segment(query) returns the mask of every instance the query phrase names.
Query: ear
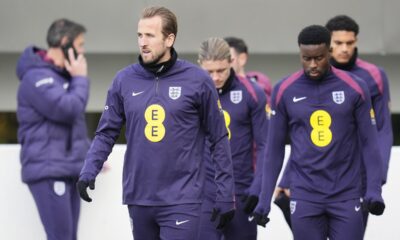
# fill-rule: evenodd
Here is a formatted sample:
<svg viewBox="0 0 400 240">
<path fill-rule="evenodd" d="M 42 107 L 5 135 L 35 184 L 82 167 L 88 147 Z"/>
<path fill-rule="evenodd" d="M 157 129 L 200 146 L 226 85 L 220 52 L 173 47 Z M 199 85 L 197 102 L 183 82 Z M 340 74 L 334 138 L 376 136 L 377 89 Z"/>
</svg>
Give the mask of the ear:
<svg viewBox="0 0 400 240">
<path fill-rule="evenodd" d="M 166 41 L 167 47 L 172 47 L 174 43 L 175 39 L 175 35 L 171 33 L 172 34 L 170 34 L 166 37 Z"/>
<path fill-rule="evenodd" d="M 240 66 L 244 66 L 246 64 L 247 60 L 248 57 L 246 53 L 240 53 L 238 56 L 238 61 Z"/>
<path fill-rule="evenodd" d="M 66 45 L 68 41 L 68 37 L 67 36 L 63 36 L 65 37 L 62 37 L 60 44 L 60 46 L 65 46 Z"/>
</svg>

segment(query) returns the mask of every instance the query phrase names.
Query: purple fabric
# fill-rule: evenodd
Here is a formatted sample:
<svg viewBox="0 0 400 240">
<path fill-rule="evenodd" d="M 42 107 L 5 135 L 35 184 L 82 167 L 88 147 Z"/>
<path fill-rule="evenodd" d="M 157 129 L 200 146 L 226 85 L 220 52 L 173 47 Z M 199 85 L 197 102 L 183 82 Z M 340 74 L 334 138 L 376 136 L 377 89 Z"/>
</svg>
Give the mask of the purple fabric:
<svg viewBox="0 0 400 240">
<path fill-rule="evenodd" d="M 161 206 L 149 206 L 129 205 L 128 208 L 132 226 L 132 233 L 135 240 L 166 240 L 173 239 L 180 240 L 195 239 L 198 233 L 199 227 L 200 210 L 201 208 L 200 204 L 179 204 L 181 205 Z"/>
<path fill-rule="evenodd" d="M 262 171 L 261 165 L 263 161 L 265 148 L 268 124 L 266 113 L 266 97 L 261 88 L 246 79 L 247 85 L 244 85 L 242 81 L 235 77 L 227 90 L 219 94 L 222 107 L 229 122 L 226 126 L 229 132 L 229 141 L 231 150 L 235 184 L 235 192 L 237 195 L 251 193 L 258 196 L 261 186 L 261 176 L 255 180 L 255 174 L 261 175 Z M 205 163 L 207 171 L 206 181 L 210 183 L 206 185 L 205 190 L 208 194 L 216 193 L 216 187 L 214 183 L 215 173 L 211 158 L 209 151 L 205 151 Z M 253 96 L 252 92 L 257 95 L 257 102 Z M 254 152 L 254 143 L 256 147 Z M 252 185 L 252 189 L 248 188 Z"/>
<path fill-rule="evenodd" d="M 363 230 L 364 232 L 362 209 L 361 204 L 359 199 L 353 199 L 342 202 L 328 203 L 316 203 L 300 200 L 292 200 L 290 204 L 292 213 L 291 218 L 293 235 L 295 240 L 318 240 L 323 239 L 342 240 L 352 239 L 353 240 L 363 240 Z"/>
<path fill-rule="evenodd" d="M 182 60 L 178 60 L 165 74 L 157 77 L 138 64 L 131 65 L 120 71 L 116 76 L 108 92 L 105 109 L 102 115 L 92 144 L 81 173 L 81 178 L 95 178 L 110 153 L 123 125 L 126 124 L 127 149 L 125 155 L 123 178 L 123 200 L 125 204 L 160 206 L 188 203 L 201 203 L 205 169 L 203 165 L 203 157 L 205 137 L 209 137 L 215 158 L 217 191 L 217 201 L 234 203 L 234 188 L 232 163 L 226 129 L 222 113 L 218 106 L 218 96 L 213 83 L 207 73 L 191 63 Z"/>
<path fill-rule="evenodd" d="M 47 236 L 47 240 L 77 240 L 77 231 L 80 208 L 80 198 L 76 189 L 76 180 L 63 180 L 47 179 L 27 184 L 28 185 L 34 199 L 43 225 Z"/>
<path fill-rule="evenodd" d="M 376 128 L 371 115 L 371 105 L 369 93 L 366 84 L 353 75 L 346 72 L 359 87 L 355 88 L 336 74 L 338 70 L 334 72 L 329 72 L 325 78 L 319 81 L 310 80 L 303 74 L 296 79 L 290 79 L 290 84 L 286 83 L 287 79 L 282 80 L 274 89 L 272 100 L 272 114 L 267 142 L 267 152 L 263 175 L 263 185 L 257 212 L 269 213 L 271 199 L 277 178 L 281 169 L 284 155 L 285 137 L 288 133 L 291 141 L 291 154 L 289 159 L 291 167 L 290 176 L 290 186 L 292 198 L 318 202 L 335 202 L 362 197 L 360 172 L 362 160 L 366 166 L 367 176 L 367 190 L 365 196 L 368 200 L 383 201 L 381 194 L 381 161 L 378 149 Z M 324 134 L 314 142 L 311 133 Z M 329 139 L 326 145 L 317 146 L 318 141 L 325 139 Z M 281 101 L 276 101 L 277 93 L 281 95 Z M 361 89 L 365 98 L 359 93 L 358 88 Z M 323 111 L 325 117 L 320 117 Z M 284 92 L 279 89 L 285 87 Z M 323 131 L 318 127 L 325 127 Z M 310 120 L 314 116 L 314 121 Z M 331 138 L 327 137 L 331 133 Z"/>
<path fill-rule="evenodd" d="M 221 230 L 216 229 L 217 223 L 210 221 L 213 207 L 215 203 L 212 198 L 207 198 L 203 201 L 201 209 L 202 209 L 200 220 L 200 224 L 199 235 L 198 240 L 219 240 L 223 239 L 228 240 L 257 240 L 257 225 L 251 216 L 244 213 L 243 208 L 244 208 L 243 204 L 240 200 L 241 196 L 237 194 L 236 198 L 237 198 L 235 215 L 231 222 Z"/>
<path fill-rule="evenodd" d="M 20 80 L 17 96 L 17 116 L 19 125 L 18 132 L 18 139 L 21 145 L 22 179 L 25 183 L 45 178 L 58 177 L 78 177 L 89 145 L 84 114 L 88 98 L 89 82 L 86 77 L 72 77 L 63 69 L 59 68 L 44 59 L 36 51 L 44 51 L 34 47 L 28 47 L 19 59 L 17 66 L 17 74 Z"/>
</svg>

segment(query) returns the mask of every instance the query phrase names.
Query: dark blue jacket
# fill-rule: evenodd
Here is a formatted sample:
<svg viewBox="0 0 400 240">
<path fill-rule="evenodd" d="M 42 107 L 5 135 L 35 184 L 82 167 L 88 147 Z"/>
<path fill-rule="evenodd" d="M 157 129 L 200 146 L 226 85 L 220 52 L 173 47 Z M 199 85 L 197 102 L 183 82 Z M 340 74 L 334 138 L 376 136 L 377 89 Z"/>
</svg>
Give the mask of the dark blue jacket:
<svg viewBox="0 0 400 240">
<path fill-rule="evenodd" d="M 123 125 L 126 125 L 126 134 L 127 146 L 124 162 L 123 177 L 123 200 L 124 204 L 155 206 L 170 205 L 201 202 L 205 172 L 203 157 L 205 137 L 208 134 L 215 156 L 216 170 L 217 174 L 216 181 L 218 188 L 217 201 L 233 203 L 234 193 L 234 186 L 230 150 L 222 111 L 218 105 L 218 96 L 212 81 L 206 72 L 191 63 L 178 59 L 169 70 L 159 75 L 147 70 L 140 64 L 133 64 L 118 72 L 109 89 L 105 107 L 98 126 L 95 137 L 87 156 L 84 167 L 81 173 L 81 179 L 94 179 L 101 169 L 104 162 L 108 157 Z"/>
<path fill-rule="evenodd" d="M 28 47 L 23 53 L 17 64 L 17 75 L 20 81 L 17 97 L 17 116 L 19 125 L 18 132 L 18 139 L 21 145 L 20 159 L 22 166 L 22 181 L 30 182 L 45 178 L 55 178 L 78 177 L 89 146 L 89 142 L 84 114 L 88 99 L 89 81 L 87 77 L 72 77 L 63 69 L 57 67 L 44 57 L 46 52 L 35 47 Z"/>
</svg>

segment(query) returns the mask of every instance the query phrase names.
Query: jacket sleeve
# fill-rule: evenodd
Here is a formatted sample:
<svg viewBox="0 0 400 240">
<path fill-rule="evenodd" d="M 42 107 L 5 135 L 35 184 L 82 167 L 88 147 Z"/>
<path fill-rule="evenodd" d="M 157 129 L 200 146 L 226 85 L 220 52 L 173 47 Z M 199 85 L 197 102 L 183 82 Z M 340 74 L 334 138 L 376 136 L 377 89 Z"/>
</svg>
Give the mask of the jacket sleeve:
<svg viewBox="0 0 400 240">
<path fill-rule="evenodd" d="M 271 109 L 269 127 L 268 131 L 265 157 L 263 167 L 261 192 L 259 196 L 259 202 L 255 210 L 255 212 L 269 215 L 270 209 L 271 201 L 278 177 L 282 167 L 285 153 L 285 140 L 288 129 L 288 119 L 283 100 L 278 103 L 276 101 L 276 93 L 278 92 L 279 86 L 278 84 L 273 91 L 271 101 Z"/>
<path fill-rule="evenodd" d="M 289 159 L 286 164 L 285 168 L 280 181 L 279 182 L 278 186 L 281 188 L 288 189 L 290 189 L 290 178 L 291 164 Z"/>
<path fill-rule="evenodd" d="M 71 78 L 68 88 L 64 90 L 64 86 L 51 77 L 51 74 L 42 71 L 40 72 L 32 71 L 26 75 L 22 81 L 21 86 L 22 90 L 21 93 L 29 104 L 32 105 L 35 110 L 47 118 L 53 121 L 66 124 L 71 124 L 75 118 L 85 111 L 89 94 L 89 81 L 87 77 L 80 76 Z"/>
<path fill-rule="evenodd" d="M 257 101 L 251 101 L 253 102 L 251 110 L 252 133 L 256 148 L 255 155 L 256 159 L 255 166 L 255 173 L 254 178 L 248 192 L 249 195 L 257 195 L 261 192 L 262 172 L 262 168 L 265 156 L 266 141 L 267 137 L 268 127 L 268 122 L 267 113 L 270 107 L 267 103 L 267 98 L 265 94 L 262 90 L 257 88 Z"/>
<path fill-rule="evenodd" d="M 102 168 L 103 164 L 107 159 L 115 143 L 119 136 L 121 129 L 125 123 L 125 118 L 123 102 L 120 95 L 120 89 L 119 82 L 115 78 L 113 83 L 108 91 L 105 108 L 104 109 L 97 128 L 96 133 L 86 157 L 86 159 L 80 175 L 81 177 L 84 176 L 88 179 L 94 179 Z"/>
<path fill-rule="evenodd" d="M 360 138 L 362 150 L 364 165 L 366 170 L 367 184 L 367 188 L 365 198 L 368 202 L 369 200 L 383 202 L 381 194 L 382 172 L 382 162 L 378 147 L 377 134 L 377 130 L 374 125 L 376 124 L 374 115 L 371 104 L 371 100 L 368 89 L 364 82 L 359 83 L 363 91 L 364 97 L 360 95 L 356 103 L 355 114 L 354 113 L 357 123 L 358 129 L 358 133 Z"/>
<path fill-rule="evenodd" d="M 217 188 L 217 202 L 234 202 L 234 186 L 233 169 L 229 142 L 223 114 L 217 93 L 211 79 L 207 76 L 202 85 L 201 98 L 199 109 L 202 126 L 203 126 L 208 137 L 211 147 L 210 147 L 213 163 L 215 170 L 215 181 Z"/>
<path fill-rule="evenodd" d="M 383 91 L 378 95 L 372 99 L 372 105 L 375 112 L 376 118 L 376 122 L 378 133 L 378 144 L 382 159 L 383 163 L 383 178 L 382 183 L 385 184 L 387 180 L 387 176 L 388 172 L 391 150 L 393 143 L 393 135 L 391 118 L 390 105 L 389 107 L 390 102 L 389 83 L 386 75 L 381 69 L 381 73 L 383 82 Z"/>
</svg>

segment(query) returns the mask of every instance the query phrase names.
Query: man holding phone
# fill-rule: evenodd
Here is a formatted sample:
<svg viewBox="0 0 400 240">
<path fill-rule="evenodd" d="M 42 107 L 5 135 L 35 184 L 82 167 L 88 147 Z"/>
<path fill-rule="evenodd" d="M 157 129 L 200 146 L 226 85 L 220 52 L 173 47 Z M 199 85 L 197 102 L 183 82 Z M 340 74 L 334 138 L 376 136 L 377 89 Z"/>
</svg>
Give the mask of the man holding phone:
<svg viewBox="0 0 400 240">
<path fill-rule="evenodd" d="M 84 26 L 66 19 L 59 19 L 52 23 L 47 34 L 47 42 L 49 47 L 47 50 L 32 46 L 27 47 L 18 61 L 16 72 L 20 81 L 17 97 L 18 104 L 17 115 L 19 125 L 18 134 L 18 139 L 21 145 L 20 159 L 22 166 L 22 179 L 28 186 L 34 198 L 48 240 L 77 240 L 77 226 L 80 209 L 80 199 L 75 187 L 89 144 L 84 113 L 88 99 L 89 81 L 87 74 L 87 64 L 84 54 L 84 34 L 86 30 Z"/>
</svg>

